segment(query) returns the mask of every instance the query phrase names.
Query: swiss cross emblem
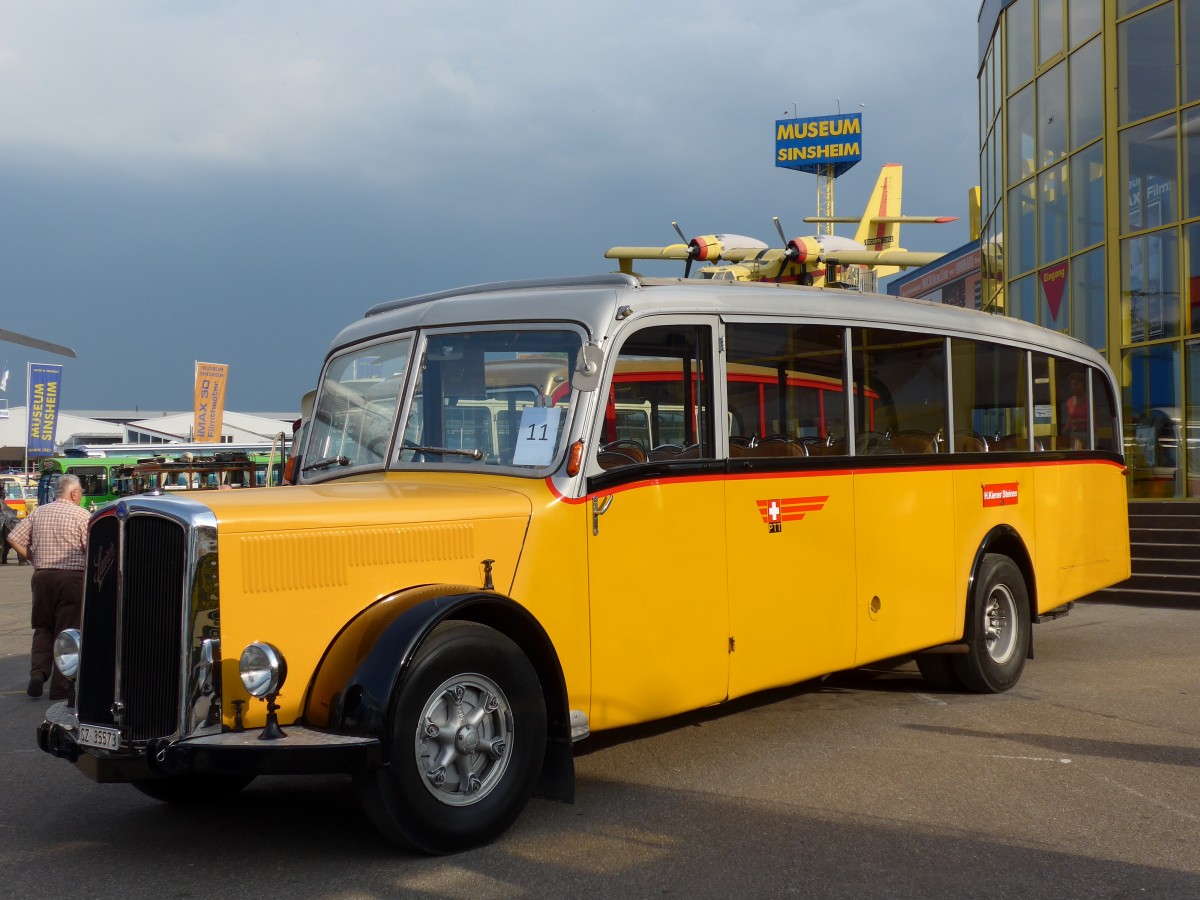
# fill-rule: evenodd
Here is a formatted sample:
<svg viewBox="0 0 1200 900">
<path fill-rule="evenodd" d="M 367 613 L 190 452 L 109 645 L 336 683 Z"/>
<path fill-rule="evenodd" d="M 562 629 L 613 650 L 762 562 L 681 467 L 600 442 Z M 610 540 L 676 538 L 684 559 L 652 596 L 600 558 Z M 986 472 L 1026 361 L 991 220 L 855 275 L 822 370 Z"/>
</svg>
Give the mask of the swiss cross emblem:
<svg viewBox="0 0 1200 900">
<path fill-rule="evenodd" d="M 782 531 L 782 523 L 781 516 L 782 512 L 780 504 L 778 500 L 769 500 L 767 507 L 767 520 L 769 527 L 769 533 L 776 533 Z"/>
<path fill-rule="evenodd" d="M 806 513 L 821 511 L 828 500 L 827 496 L 804 497 L 777 499 L 757 500 L 756 505 L 764 523 L 768 525 L 768 533 L 778 533 L 782 531 L 782 524 L 786 521 L 798 521 L 803 519 Z"/>
</svg>

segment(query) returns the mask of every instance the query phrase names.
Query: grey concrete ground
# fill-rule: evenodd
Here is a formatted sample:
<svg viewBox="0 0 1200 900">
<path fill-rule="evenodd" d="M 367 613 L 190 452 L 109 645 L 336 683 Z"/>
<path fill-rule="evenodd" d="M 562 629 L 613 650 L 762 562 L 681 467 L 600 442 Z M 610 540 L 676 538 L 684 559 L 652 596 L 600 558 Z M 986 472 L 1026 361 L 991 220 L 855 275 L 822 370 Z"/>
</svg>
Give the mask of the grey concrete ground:
<svg viewBox="0 0 1200 900">
<path fill-rule="evenodd" d="M 28 568 L 0 567 L 0 885 L 5 896 L 430 898 L 743 896 L 872 897 L 1200 897 L 1200 605 L 1192 610 L 1089 604 L 1035 631 L 1037 656 L 1016 689 L 998 697 L 928 691 L 912 667 L 846 673 L 651 727 L 592 739 L 579 746 L 577 800 L 570 806 L 535 799 L 510 833 L 492 846 L 440 860 L 410 856 L 384 843 L 360 817 L 345 778 L 263 778 L 222 807 L 167 808 L 122 785 L 95 785 L 67 764 L 36 751 L 32 734 L 48 702 L 28 699 Z"/>
</svg>

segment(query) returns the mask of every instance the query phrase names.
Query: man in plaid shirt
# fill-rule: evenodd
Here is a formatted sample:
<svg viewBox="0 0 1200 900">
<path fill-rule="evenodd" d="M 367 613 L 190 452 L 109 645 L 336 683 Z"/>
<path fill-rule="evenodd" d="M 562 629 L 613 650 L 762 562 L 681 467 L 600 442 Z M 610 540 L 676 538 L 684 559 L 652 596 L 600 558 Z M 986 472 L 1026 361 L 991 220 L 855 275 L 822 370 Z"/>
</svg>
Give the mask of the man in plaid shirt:
<svg viewBox="0 0 1200 900">
<path fill-rule="evenodd" d="M 32 697 L 41 697 L 44 681 L 51 679 L 50 700 L 67 699 L 70 683 L 53 665 L 53 642 L 63 629 L 79 628 L 86 559 L 87 524 L 91 515 L 81 507 L 82 489 L 79 477 L 69 474 L 62 476 L 57 485 L 55 501 L 38 507 L 10 532 L 8 541 L 21 558 L 30 560 L 35 568 L 32 578 L 32 625 L 34 630 L 30 680 L 27 693 Z"/>
</svg>

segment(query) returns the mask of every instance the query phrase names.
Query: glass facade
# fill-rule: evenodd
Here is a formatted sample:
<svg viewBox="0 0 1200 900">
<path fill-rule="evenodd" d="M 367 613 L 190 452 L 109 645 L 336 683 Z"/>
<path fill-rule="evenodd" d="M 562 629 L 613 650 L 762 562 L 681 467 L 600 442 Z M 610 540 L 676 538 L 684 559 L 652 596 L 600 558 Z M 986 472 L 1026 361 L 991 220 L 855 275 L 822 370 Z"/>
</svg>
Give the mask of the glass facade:
<svg viewBox="0 0 1200 900">
<path fill-rule="evenodd" d="M 1178 244 L 1175 229 L 1165 229 L 1121 240 L 1121 307 L 1125 344 L 1141 343 L 1179 335 Z"/>
<path fill-rule="evenodd" d="M 1185 198 L 1185 216 L 1190 217 L 1200 216 L 1200 105 L 1185 112 L 1183 117 L 1185 142 L 1184 143 L 1184 183 L 1188 186 Z"/>
<path fill-rule="evenodd" d="M 1077 257 L 1071 270 L 1070 295 L 1074 300 L 1071 306 L 1071 320 L 1070 333 L 1102 352 L 1107 349 L 1106 309 L 1107 303 L 1105 269 L 1105 252 L 1102 246 L 1090 252 Z"/>
<path fill-rule="evenodd" d="M 1184 95 L 1183 102 L 1188 103 L 1200 100 L 1200 0 L 1180 0 L 1180 16 L 1182 63 L 1183 67 L 1182 87 Z"/>
<path fill-rule="evenodd" d="M 1098 33 L 1101 28 L 1101 4 L 1097 3 L 1075 2 L 1069 4 L 1068 34 L 1071 48 L 1075 48 Z"/>
<path fill-rule="evenodd" d="M 1186 495 L 1191 498 L 1200 497 L 1200 405 L 1193 400 L 1185 418 L 1185 429 L 1184 470 L 1186 474 Z M 1188 397 L 1194 398 L 1200 397 L 1200 339 L 1185 342 L 1187 374 L 1186 388 Z"/>
<path fill-rule="evenodd" d="M 980 130 L 981 144 L 980 167 L 981 231 L 980 276 L 981 308 L 990 312 L 1004 312 L 1002 247 L 1004 221 L 1003 204 L 1006 183 L 1004 118 L 1001 114 L 1008 92 L 1004 78 L 1005 70 L 1011 68 L 1005 64 L 1005 44 L 1002 33 L 997 33 L 986 51 L 980 71 Z"/>
<path fill-rule="evenodd" d="M 1185 241 L 1187 248 L 1187 279 L 1185 285 L 1189 327 L 1188 331 L 1193 334 L 1200 334 L 1200 222 L 1189 224 L 1185 230 Z M 1200 394 L 1194 395 L 1196 403 L 1200 407 Z"/>
<path fill-rule="evenodd" d="M 1176 9 L 1174 0 L 1125 20 L 1117 26 L 1119 122 L 1125 124 L 1145 118 L 1175 106 L 1176 95 L 1175 36 Z"/>
<path fill-rule="evenodd" d="M 980 19 L 980 89 L 981 279 L 985 309 L 1071 334 L 1106 355 L 1122 382 L 1123 439 L 1130 467 L 1130 497 L 1200 497 L 1200 0 L 985 0 Z"/>
<path fill-rule="evenodd" d="M 1123 354 L 1123 370 L 1126 374 L 1123 390 L 1124 438 L 1130 477 L 1131 497 L 1183 497 L 1184 475 L 1179 447 L 1181 398 L 1180 347 L 1174 342 L 1127 350 Z"/>
<path fill-rule="evenodd" d="M 1128 186 L 1127 202 L 1122 205 L 1121 226 L 1122 233 L 1160 226 L 1173 222 L 1178 218 L 1176 207 L 1178 199 L 1177 168 L 1178 161 L 1175 116 L 1171 114 L 1122 130 L 1119 135 L 1121 183 Z"/>
<path fill-rule="evenodd" d="M 1072 187 L 1071 200 L 1071 249 L 1076 252 L 1098 244 L 1104 240 L 1104 207 L 1105 203 L 1104 180 L 1103 147 L 1102 142 L 1096 142 L 1086 149 L 1074 155 L 1071 161 L 1070 183 Z"/>
<path fill-rule="evenodd" d="M 1076 150 L 1102 136 L 1103 130 L 1103 105 L 1102 80 L 1095 75 L 1102 70 L 1102 42 L 1099 37 L 1095 37 L 1073 54 L 1069 63 L 1071 92 L 1069 100 L 1069 113 L 1072 150 Z"/>
</svg>

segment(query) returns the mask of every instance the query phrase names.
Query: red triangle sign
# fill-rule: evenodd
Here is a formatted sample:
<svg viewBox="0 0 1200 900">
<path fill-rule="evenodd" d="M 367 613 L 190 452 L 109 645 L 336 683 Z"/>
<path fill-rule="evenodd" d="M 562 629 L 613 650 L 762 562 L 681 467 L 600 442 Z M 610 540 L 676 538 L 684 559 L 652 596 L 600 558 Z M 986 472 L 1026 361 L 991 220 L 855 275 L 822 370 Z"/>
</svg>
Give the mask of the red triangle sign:
<svg viewBox="0 0 1200 900">
<path fill-rule="evenodd" d="M 1069 261 L 1064 261 L 1040 271 L 1039 277 L 1052 319 L 1057 322 L 1069 270 Z"/>
</svg>

